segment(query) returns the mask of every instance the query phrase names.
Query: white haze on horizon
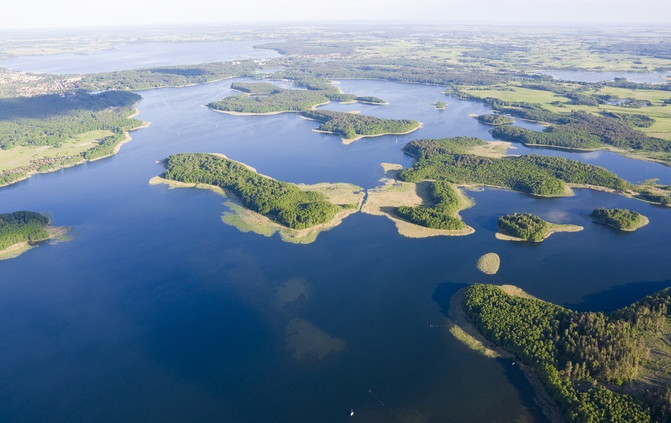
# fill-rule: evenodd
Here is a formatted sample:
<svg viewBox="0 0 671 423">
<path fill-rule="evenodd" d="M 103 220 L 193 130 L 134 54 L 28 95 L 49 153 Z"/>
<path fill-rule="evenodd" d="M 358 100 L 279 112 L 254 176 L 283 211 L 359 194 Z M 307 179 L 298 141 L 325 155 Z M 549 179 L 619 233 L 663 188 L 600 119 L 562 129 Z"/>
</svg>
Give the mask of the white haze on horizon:
<svg viewBox="0 0 671 423">
<path fill-rule="evenodd" d="M 667 0 L 439 0 L 292 0 L 285 1 L 269 0 L 244 1 L 216 0 L 194 0 L 186 1 L 164 0 L 119 0 L 96 2 L 88 0 L 9 0 L 3 7 L 3 12 L 0 16 L 0 28 L 7 29 L 68 28 L 81 27 L 242 22 L 254 23 L 269 22 L 274 23 L 291 22 L 310 23 L 345 22 L 429 22 L 434 24 L 459 22 L 489 24 L 493 23 L 546 24 L 574 23 L 579 24 L 671 24 L 671 1 Z"/>
</svg>

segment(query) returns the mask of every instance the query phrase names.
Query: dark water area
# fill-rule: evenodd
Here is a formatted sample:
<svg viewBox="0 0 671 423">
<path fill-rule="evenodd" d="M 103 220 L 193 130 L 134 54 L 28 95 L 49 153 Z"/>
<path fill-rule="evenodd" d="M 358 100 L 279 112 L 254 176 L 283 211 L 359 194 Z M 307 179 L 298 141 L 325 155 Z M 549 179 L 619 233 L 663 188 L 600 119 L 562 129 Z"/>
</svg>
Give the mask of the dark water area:
<svg viewBox="0 0 671 423">
<path fill-rule="evenodd" d="M 468 135 L 491 139 L 490 128 L 467 116 L 489 111 L 483 104 L 444 97 L 442 88 L 377 81 L 340 81 L 343 91 L 385 98 L 389 106 L 328 104 L 328 110 L 356 110 L 379 117 L 419 119 L 425 126 L 413 134 L 363 139 L 347 146 L 336 136 L 312 132 L 318 124 L 293 114 L 266 116 L 228 116 L 201 106 L 232 93 L 229 80 L 201 86 L 144 91 L 138 118 L 152 123 L 150 127 L 132 133 L 133 139 L 112 158 L 32 178 L 0 190 L 0 212 L 26 209 L 49 213 L 55 225 L 73 226 L 71 242 L 45 244 L 0 264 L 0 421 L 61 421 L 346 422 L 543 421 L 520 374 L 508 363 L 480 356 L 452 337 L 443 325 L 450 294 L 471 283 L 512 283 L 543 299 L 581 309 L 612 309 L 663 286 L 671 279 L 669 210 L 605 192 L 577 190 L 574 197 L 544 200 L 505 190 L 467 191 L 477 205 L 460 213 L 477 232 L 470 236 L 410 239 L 399 236 L 391 220 L 356 213 L 309 245 L 295 245 L 251 233 L 243 233 L 221 221 L 224 198 L 208 191 L 149 186 L 148 179 L 163 172 L 159 161 L 177 152 L 218 152 L 250 165 L 265 175 L 292 182 L 350 182 L 366 188 L 375 187 L 383 174 L 380 162 L 412 164 L 400 149 L 412 139 Z M 495 240 L 498 216 L 518 211 L 530 212 L 556 223 L 584 225 L 583 232 L 555 234 L 539 245 Z M 657 177 L 671 182 L 668 168 L 609 155 L 597 156 L 533 149 L 538 154 L 560 154 L 604 166 L 630 179 Z M 589 212 L 599 207 L 626 207 L 648 216 L 651 224 L 633 233 L 622 234 L 588 219 Z M 476 260 L 487 252 L 499 253 L 502 263 L 498 275 L 488 276 L 475 269 Z M 445 99 L 448 109 L 438 112 L 433 104 Z"/>
<path fill-rule="evenodd" d="M 0 68 L 4 67 L 12 70 L 39 73 L 68 74 L 94 73 L 173 65 L 185 65 L 236 60 L 270 58 L 280 56 L 276 51 L 265 49 L 254 49 L 255 45 L 264 43 L 264 41 L 198 41 L 177 43 L 173 42 L 152 42 L 122 43 L 117 45 L 112 49 L 107 49 L 89 52 L 84 54 L 66 53 L 47 55 L 37 55 L 19 56 L 0 60 Z"/>
</svg>

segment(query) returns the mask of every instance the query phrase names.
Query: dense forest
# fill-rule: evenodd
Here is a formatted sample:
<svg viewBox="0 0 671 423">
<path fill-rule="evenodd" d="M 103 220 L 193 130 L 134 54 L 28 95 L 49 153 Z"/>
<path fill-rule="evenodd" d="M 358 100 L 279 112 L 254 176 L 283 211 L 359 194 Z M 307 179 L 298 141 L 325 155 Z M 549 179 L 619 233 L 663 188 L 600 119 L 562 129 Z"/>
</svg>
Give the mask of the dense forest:
<svg viewBox="0 0 671 423">
<path fill-rule="evenodd" d="M 302 116 L 322 122 L 318 130 L 337 134 L 346 139 L 352 139 L 358 136 L 370 136 L 386 134 L 403 134 L 419 128 L 419 122 L 412 120 L 397 120 L 387 119 L 364 115 L 323 110 L 311 110 L 302 112 Z"/>
<path fill-rule="evenodd" d="M 502 216 L 497 221 L 497 228 L 503 233 L 510 236 L 536 242 L 540 242 L 548 235 L 551 225 L 539 217 L 529 213 L 513 213 L 515 214 Z"/>
<path fill-rule="evenodd" d="M 140 90 L 154 88 L 172 87 L 206 83 L 217 80 L 235 77 L 254 76 L 259 65 L 252 60 L 209 63 L 196 65 L 162 67 L 88 74 L 82 77 L 78 84 L 81 89 L 92 90 Z"/>
<path fill-rule="evenodd" d="M 247 83 L 238 83 L 232 83 L 230 87 L 235 90 L 247 93 L 253 95 L 269 95 L 278 93 L 282 91 L 283 89 L 274 84 L 270 83 L 261 82 Z"/>
<path fill-rule="evenodd" d="M 636 212 L 625 209 L 617 208 L 613 209 L 599 208 L 593 211 L 590 215 L 591 218 L 597 222 L 605 224 L 621 230 L 634 230 L 640 226 L 643 223 L 644 219 L 642 215 Z"/>
<path fill-rule="evenodd" d="M 230 191 L 239 198 L 244 206 L 292 229 L 304 229 L 330 221 L 341 208 L 327 201 L 326 197 L 320 193 L 302 190 L 292 184 L 279 181 L 257 174 L 241 164 L 213 154 L 197 153 L 183 153 L 172 156 L 165 160 L 166 170 L 164 175 L 166 179 L 184 182 L 214 185 Z"/>
<path fill-rule="evenodd" d="M 55 146 L 77 135 L 94 130 L 108 130 L 119 134 L 141 125 L 140 121 L 127 118 L 134 113 L 133 105 L 140 99 L 139 95 L 121 91 L 109 91 L 98 94 L 79 92 L 70 94 L 0 99 L 0 148 L 5 150 L 17 146 L 41 146 L 46 145 Z"/>
<path fill-rule="evenodd" d="M 633 305 L 608 314 L 589 312 L 580 313 L 541 300 L 511 296 L 496 286 L 475 284 L 467 288 L 463 305 L 468 316 L 485 337 L 514 354 L 534 368 L 549 392 L 561 407 L 568 422 L 671 422 L 668 398 L 661 393 L 634 396 L 618 392 L 617 387 L 628 383 L 639 374 L 640 367 L 648 353 L 645 338 L 663 335 L 668 331 L 668 319 L 671 302 L 671 291 L 667 289 L 647 297 Z"/>
<path fill-rule="evenodd" d="M 412 223 L 422 226 L 435 229 L 458 230 L 467 227 L 462 220 L 456 216 L 461 206 L 461 201 L 455 187 L 450 183 L 443 181 L 437 181 L 432 184 L 431 193 L 432 207 L 414 207 L 404 206 L 396 208 L 395 213 L 400 217 Z"/>
<path fill-rule="evenodd" d="M 25 242 L 37 242 L 45 240 L 49 238 L 49 234 L 46 229 L 49 222 L 48 218 L 38 213 L 27 211 L 19 211 L 11 213 L 0 214 L 0 251 L 14 244 Z"/>
<path fill-rule="evenodd" d="M 566 183 L 586 184 L 624 191 L 631 188 L 630 184 L 619 178 L 613 173 L 603 168 L 559 157 L 531 155 L 514 157 L 492 158 L 463 153 L 472 145 L 477 145 L 485 142 L 479 139 L 461 137 L 448 139 L 413 141 L 404 147 L 404 151 L 417 159 L 412 168 L 402 170 L 399 174 L 399 179 L 410 182 L 416 182 L 427 179 L 448 181 L 457 184 L 480 184 L 507 188 L 535 195 L 552 196 L 566 195 Z"/>
<path fill-rule="evenodd" d="M 378 105 L 383 104 L 387 104 L 387 102 L 383 99 L 378 97 L 370 96 L 358 96 L 354 99 L 358 102 L 368 104 Z"/>
<path fill-rule="evenodd" d="M 243 113 L 263 113 L 286 112 L 298 112 L 310 109 L 319 104 L 327 103 L 330 100 L 319 91 L 314 90 L 292 89 L 282 89 L 276 86 L 276 90 L 269 92 L 269 87 L 266 87 L 266 92 L 259 96 L 253 95 L 240 95 L 227 97 L 222 100 L 208 104 L 207 106 L 215 110 Z M 252 86 L 249 90 L 256 90 L 263 89 L 262 87 Z"/>
<path fill-rule="evenodd" d="M 477 120 L 482 123 L 495 126 L 504 125 L 509 125 L 513 123 L 513 119 L 507 116 L 499 114 L 485 114 L 477 116 Z"/>
</svg>

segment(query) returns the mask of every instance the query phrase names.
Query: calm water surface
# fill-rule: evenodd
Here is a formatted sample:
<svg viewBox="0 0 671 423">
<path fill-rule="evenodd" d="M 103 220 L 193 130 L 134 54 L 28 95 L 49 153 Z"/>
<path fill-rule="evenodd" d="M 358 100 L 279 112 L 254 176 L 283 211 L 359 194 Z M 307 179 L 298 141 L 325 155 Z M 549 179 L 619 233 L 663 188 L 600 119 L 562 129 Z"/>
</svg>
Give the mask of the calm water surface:
<svg viewBox="0 0 671 423">
<path fill-rule="evenodd" d="M 280 56 L 276 51 L 264 49 L 254 49 L 253 45 L 265 43 L 263 41 L 212 41 L 208 42 L 149 42 L 127 43 L 117 44 L 115 48 L 91 52 L 83 54 L 65 53 L 49 55 L 37 55 L 21 56 L 0 60 L 0 66 L 13 70 L 41 73 L 54 73 L 59 74 L 76 73 L 92 73 L 174 65 L 183 65 L 235 60 L 268 58 Z"/>
<path fill-rule="evenodd" d="M 358 110 L 376 116 L 419 119 L 425 126 L 414 134 L 363 139 L 345 147 L 336 136 L 311 132 L 317 125 L 294 114 L 243 118 L 213 112 L 200 106 L 231 93 L 228 81 L 201 86 L 143 92 L 139 118 L 153 124 L 132 134 L 134 139 L 113 158 L 33 178 L 0 191 L 0 212 L 24 209 L 48 212 L 54 224 L 73 226 L 71 242 L 40 246 L 13 260 L 0 262 L 0 421 L 11 421 L 398 422 L 499 422 L 543 420 L 521 375 L 507 362 L 490 360 L 468 350 L 441 327 L 452 293 L 472 282 L 514 283 L 540 298 L 582 309 L 611 310 L 671 284 L 669 210 L 606 193 L 579 189 L 574 197 L 543 201 L 510 191 L 490 189 L 468 193 L 477 204 L 461 214 L 477 233 L 466 237 L 403 239 L 386 218 L 356 214 L 309 245 L 294 245 L 237 230 L 222 223 L 223 198 L 207 191 L 148 186 L 148 180 L 163 169 L 155 162 L 177 152 L 220 152 L 257 168 L 262 173 L 288 182 L 350 182 L 369 189 L 383 176 L 380 162 L 412 164 L 400 149 L 411 139 L 467 135 L 491 139 L 488 127 L 467 116 L 487 112 L 483 104 L 444 97 L 442 88 L 373 81 L 341 81 L 343 91 L 382 97 L 392 103 L 387 106 L 329 104 L 329 110 Z M 584 225 L 584 232 L 555 234 L 539 246 L 495 240 L 495 221 L 501 214 L 526 210 L 554 222 Z M 630 180 L 655 177 L 671 183 L 669 168 L 607 154 L 579 154 L 533 149 L 535 153 L 563 155 L 607 167 Z M 649 216 L 651 223 L 635 233 L 621 234 L 591 222 L 587 215 L 598 206 L 630 208 Z M 486 252 L 497 252 L 503 261 L 498 276 L 486 276 L 475 270 L 476 259 Z M 294 355 L 286 344 L 294 341 L 332 352 L 321 357 Z M 449 106 L 438 112 L 432 104 L 444 99 Z M 294 336 L 296 324 L 311 329 Z"/>
</svg>

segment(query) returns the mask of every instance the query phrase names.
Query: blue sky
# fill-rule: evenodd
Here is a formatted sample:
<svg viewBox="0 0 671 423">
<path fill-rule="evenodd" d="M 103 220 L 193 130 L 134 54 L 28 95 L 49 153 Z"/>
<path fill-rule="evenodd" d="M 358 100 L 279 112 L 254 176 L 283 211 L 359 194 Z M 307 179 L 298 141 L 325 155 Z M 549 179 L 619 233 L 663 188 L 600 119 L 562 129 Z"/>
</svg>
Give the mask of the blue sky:
<svg viewBox="0 0 671 423">
<path fill-rule="evenodd" d="M 436 23 L 468 22 L 473 23 L 658 23 L 671 24 L 671 0 L 443 0 L 234 0 L 150 0 L 146 1 L 116 0 L 111 1 L 69 0 L 14 0 L 5 2 L 0 19 L 0 28 L 24 28 L 158 24 L 211 22 L 288 22 L 361 21 L 430 21 Z"/>
</svg>

